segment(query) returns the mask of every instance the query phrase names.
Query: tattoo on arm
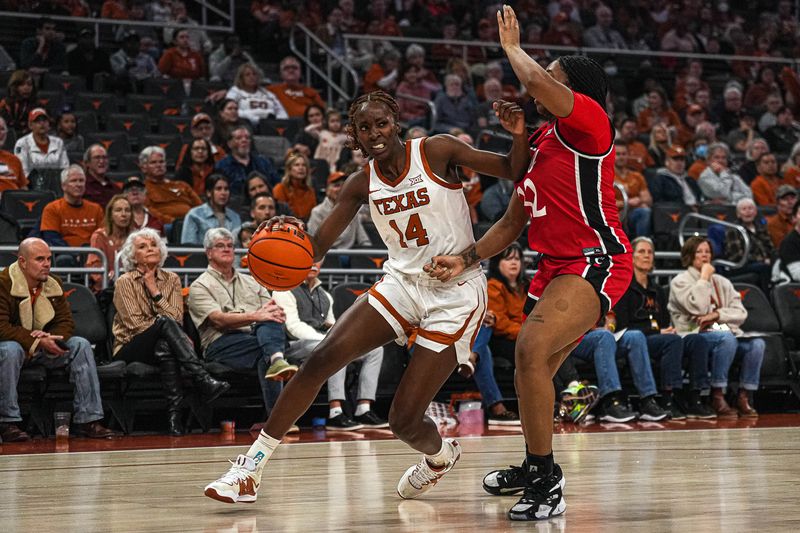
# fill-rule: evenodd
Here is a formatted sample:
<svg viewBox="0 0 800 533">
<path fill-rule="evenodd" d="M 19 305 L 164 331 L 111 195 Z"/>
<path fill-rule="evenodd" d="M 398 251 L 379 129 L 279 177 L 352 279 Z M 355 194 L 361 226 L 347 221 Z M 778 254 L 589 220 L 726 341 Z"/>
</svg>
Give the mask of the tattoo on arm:
<svg viewBox="0 0 800 533">
<path fill-rule="evenodd" d="M 481 260 L 477 252 L 475 245 L 471 245 L 468 249 L 461 253 L 461 257 L 464 263 L 464 267 L 466 268 Z"/>
</svg>

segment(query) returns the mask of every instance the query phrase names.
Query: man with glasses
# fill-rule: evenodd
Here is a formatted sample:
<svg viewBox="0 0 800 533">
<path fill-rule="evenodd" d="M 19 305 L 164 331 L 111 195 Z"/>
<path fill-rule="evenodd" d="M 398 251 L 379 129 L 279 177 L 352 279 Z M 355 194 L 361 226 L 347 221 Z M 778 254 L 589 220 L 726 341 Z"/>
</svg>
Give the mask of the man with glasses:
<svg viewBox="0 0 800 533">
<path fill-rule="evenodd" d="M 324 108 L 326 104 L 318 92 L 314 89 L 301 83 L 301 66 L 299 60 L 293 56 L 286 56 L 280 63 L 280 74 L 282 83 L 270 85 L 266 88 L 276 95 L 290 117 L 295 118 L 302 118 L 308 105 L 315 104 Z"/>
<path fill-rule="evenodd" d="M 83 157 L 84 167 L 86 171 L 86 190 L 84 196 L 87 199 L 99 204 L 104 208 L 113 196 L 120 192 L 120 188 L 118 184 L 113 182 L 106 176 L 109 168 L 109 159 L 106 149 L 100 144 L 92 144 L 85 152 Z"/>
</svg>

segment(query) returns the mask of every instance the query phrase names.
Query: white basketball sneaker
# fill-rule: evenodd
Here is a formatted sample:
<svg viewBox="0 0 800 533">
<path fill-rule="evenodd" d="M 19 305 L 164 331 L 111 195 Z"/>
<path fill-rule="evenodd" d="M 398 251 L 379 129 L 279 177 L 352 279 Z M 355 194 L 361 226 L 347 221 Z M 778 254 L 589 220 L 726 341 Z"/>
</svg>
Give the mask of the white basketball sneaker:
<svg viewBox="0 0 800 533">
<path fill-rule="evenodd" d="M 400 497 L 406 499 L 412 499 L 418 497 L 432 488 L 445 474 L 451 470 L 460 457 L 461 453 L 461 448 L 458 442 L 453 439 L 445 439 L 445 442 L 452 447 L 452 454 L 451 458 L 445 465 L 438 467 L 431 465 L 424 456 L 419 463 L 410 467 L 404 474 L 400 480 L 397 487 L 397 492 Z"/>
<path fill-rule="evenodd" d="M 235 462 L 231 461 L 232 466 L 224 476 L 206 486 L 204 493 L 207 497 L 226 503 L 252 503 L 256 501 L 258 489 L 260 485 L 261 473 L 253 459 L 244 455 L 239 455 Z"/>
</svg>

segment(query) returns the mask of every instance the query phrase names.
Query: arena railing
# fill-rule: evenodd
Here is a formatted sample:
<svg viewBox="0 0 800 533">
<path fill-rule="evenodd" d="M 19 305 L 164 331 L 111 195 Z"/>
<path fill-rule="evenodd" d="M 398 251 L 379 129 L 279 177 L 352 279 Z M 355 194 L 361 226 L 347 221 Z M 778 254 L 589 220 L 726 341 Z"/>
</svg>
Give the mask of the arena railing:
<svg viewBox="0 0 800 533">
<path fill-rule="evenodd" d="M 687 232 L 686 227 L 690 221 L 697 220 L 713 224 L 725 226 L 725 227 L 735 229 L 743 238 L 745 245 L 742 257 L 738 262 L 734 262 L 723 259 L 715 259 L 714 263 L 734 269 L 742 268 L 747 263 L 751 246 L 751 242 L 747 231 L 740 225 L 697 213 L 691 212 L 683 216 L 678 227 L 678 236 L 680 245 L 683 246 Z M 693 228 L 688 231 L 690 236 L 700 234 Z"/>
<path fill-rule="evenodd" d="M 96 254 L 100 257 L 101 263 L 101 267 L 65 267 L 55 266 L 56 263 L 55 258 L 52 262 L 51 273 L 59 275 L 66 274 L 66 281 L 72 282 L 72 275 L 82 275 L 84 279 L 84 284 L 88 286 L 89 276 L 93 274 L 100 274 L 101 282 L 101 288 L 108 288 L 108 260 L 104 252 L 98 248 L 88 247 L 71 247 L 51 246 L 50 249 L 54 256 L 65 254 L 76 255 Z M 0 245 L 0 252 L 10 252 L 15 253 L 19 250 L 19 245 Z"/>
<path fill-rule="evenodd" d="M 398 100 L 404 99 L 424 104 L 429 108 L 429 120 L 428 131 L 432 131 L 437 123 L 438 114 L 434 103 L 430 100 L 417 96 L 401 92 L 396 92 L 394 97 Z"/>
</svg>

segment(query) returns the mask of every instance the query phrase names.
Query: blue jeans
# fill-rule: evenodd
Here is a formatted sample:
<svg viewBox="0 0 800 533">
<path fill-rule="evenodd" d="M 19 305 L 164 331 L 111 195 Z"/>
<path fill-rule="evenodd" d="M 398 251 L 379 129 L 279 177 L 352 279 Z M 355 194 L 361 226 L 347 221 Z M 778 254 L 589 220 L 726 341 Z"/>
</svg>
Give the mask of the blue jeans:
<svg viewBox="0 0 800 533">
<path fill-rule="evenodd" d="M 654 334 L 646 337 L 646 343 L 650 356 L 659 361 L 660 367 L 660 373 L 661 389 L 676 390 L 681 389 L 683 385 L 682 370 L 682 362 L 684 347 L 681 337 L 676 334 Z M 623 335 L 622 340 L 631 332 L 629 331 Z"/>
<path fill-rule="evenodd" d="M 285 351 L 286 337 L 284 325 L 276 322 L 264 322 L 257 324 L 253 333 L 247 333 L 239 331 L 227 333 L 210 344 L 206 350 L 205 357 L 206 361 L 216 361 L 235 369 L 256 369 L 265 406 L 268 412 L 270 412 L 282 390 L 282 382 L 265 379 L 265 375 L 270 365 L 270 359 L 273 354 Z"/>
<path fill-rule="evenodd" d="M 630 209 L 627 216 L 628 216 L 630 226 L 633 230 L 635 237 L 652 235 L 652 224 L 651 209 L 648 207 L 639 207 Z"/>
<path fill-rule="evenodd" d="M 478 354 L 478 359 L 473 377 L 477 385 L 482 398 L 484 408 L 488 408 L 496 403 L 501 402 L 503 398 L 496 381 L 493 371 L 493 359 L 491 350 L 488 345 L 488 343 L 493 333 L 492 328 L 482 326 L 475 340 L 472 351 Z"/>
<path fill-rule="evenodd" d="M 742 360 L 739 382 L 741 388 L 748 390 L 757 390 L 760 379 L 760 372 L 765 350 L 765 343 L 763 339 L 757 338 L 737 339 L 730 331 L 710 331 L 702 333 L 711 346 L 712 367 L 711 372 L 711 386 L 717 388 L 726 388 L 728 381 L 728 373 L 734 360 L 738 355 Z"/>
<path fill-rule="evenodd" d="M 17 386 L 22 366 L 32 364 L 41 365 L 49 369 L 68 367 L 69 380 L 74 386 L 73 411 L 73 420 L 77 425 L 103 419 L 103 414 L 98 377 L 92 347 L 86 339 L 74 336 L 65 342 L 70 350 L 66 355 L 59 357 L 52 357 L 39 350 L 30 359 L 26 359 L 26 353 L 20 344 L 14 341 L 0 341 L 0 422 L 18 422 L 22 420 L 18 403 Z"/>
<path fill-rule="evenodd" d="M 635 387 L 641 397 L 653 396 L 656 392 L 656 386 L 650 362 L 650 354 L 648 350 L 648 343 L 647 338 L 644 333 L 638 330 L 628 330 L 622 336 L 618 342 L 619 346 L 623 351 L 627 357 Z M 676 346 L 680 346 L 676 339 L 673 343 Z M 675 359 L 675 353 L 671 355 Z"/>
<path fill-rule="evenodd" d="M 576 357 L 584 361 L 593 361 L 598 380 L 599 394 L 602 398 L 611 393 L 621 390 L 620 380 L 615 358 L 617 346 L 613 335 L 606 329 L 596 329 L 587 333 L 579 344 L 572 352 L 570 357 Z"/>
<path fill-rule="evenodd" d="M 683 355 L 689 359 L 689 372 L 692 390 L 707 390 L 710 385 L 708 369 L 708 362 L 711 349 L 711 345 L 703 334 L 690 334 L 683 337 Z"/>
</svg>

